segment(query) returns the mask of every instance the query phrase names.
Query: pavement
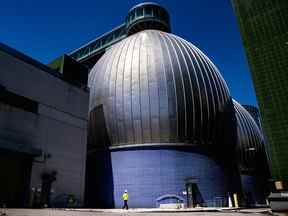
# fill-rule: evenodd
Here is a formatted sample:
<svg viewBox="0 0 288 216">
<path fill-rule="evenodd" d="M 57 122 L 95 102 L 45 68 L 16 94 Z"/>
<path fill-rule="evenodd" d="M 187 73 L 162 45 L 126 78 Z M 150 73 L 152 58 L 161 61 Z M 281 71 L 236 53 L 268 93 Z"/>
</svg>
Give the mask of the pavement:
<svg viewBox="0 0 288 216">
<path fill-rule="evenodd" d="M 117 209 L 52 209 L 48 208 L 46 209 L 10 209 L 0 210 L 0 215 L 2 216 L 1 213 L 5 213 L 8 216 L 230 216 L 228 215 L 237 216 L 259 216 L 278 215 L 276 214 L 272 214 L 270 209 L 266 208 L 247 209 L 215 208 L 206 208 L 184 209 L 131 209 L 127 210 Z"/>
</svg>

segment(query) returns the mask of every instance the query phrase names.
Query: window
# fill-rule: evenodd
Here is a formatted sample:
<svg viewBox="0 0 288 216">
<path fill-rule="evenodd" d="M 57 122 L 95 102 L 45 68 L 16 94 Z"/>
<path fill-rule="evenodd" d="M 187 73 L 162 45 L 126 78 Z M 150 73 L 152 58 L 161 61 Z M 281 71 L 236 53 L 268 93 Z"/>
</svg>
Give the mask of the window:
<svg viewBox="0 0 288 216">
<path fill-rule="evenodd" d="M 143 16 L 143 8 L 137 8 L 136 11 L 136 16 L 138 17 Z"/>
<path fill-rule="evenodd" d="M 147 6 L 145 9 L 145 15 L 152 16 L 152 7 L 151 6 Z"/>
<path fill-rule="evenodd" d="M 130 21 L 131 23 L 134 19 L 135 15 L 135 10 L 134 10 L 132 11 L 131 12 L 130 17 Z"/>
<path fill-rule="evenodd" d="M 18 95 L 6 90 L 5 88 L 0 85 L 0 106 L 6 110 L 11 110 L 6 107 L 16 108 L 24 110 L 29 112 L 38 113 L 38 104 L 37 102 L 22 96 Z"/>
<path fill-rule="evenodd" d="M 154 8 L 154 17 L 159 17 L 159 9 L 158 8 Z"/>
</svg>

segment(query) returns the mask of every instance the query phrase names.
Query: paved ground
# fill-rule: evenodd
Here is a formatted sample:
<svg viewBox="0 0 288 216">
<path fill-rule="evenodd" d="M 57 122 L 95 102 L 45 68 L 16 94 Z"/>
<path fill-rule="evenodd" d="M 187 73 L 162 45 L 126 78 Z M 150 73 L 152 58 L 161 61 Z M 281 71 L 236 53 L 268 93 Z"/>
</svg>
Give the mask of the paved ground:
<svg viewBox="0 0 288 216">
<path fill-rule="evenodd" d="M 201 211 L 203 212 L 195 211 L 183 212 L 171 211 L 161 212 L 157 211 L 133 209 L 127 211 L 125 210 L 113 209 L 115 210 L 88 210 L 90 209 L 82 210 L 76 210 L 78 211 L 72 210 L 66 210 L 44 209 L 6 209 L 6 216 L 230 216 L 228 215 L 237 216 L 264 216 L 273 215 L 266 209 L 246 209 L 234 211 L 228 210 L 223 210 L 215 212 L 207 212 Z"/>
</svg>

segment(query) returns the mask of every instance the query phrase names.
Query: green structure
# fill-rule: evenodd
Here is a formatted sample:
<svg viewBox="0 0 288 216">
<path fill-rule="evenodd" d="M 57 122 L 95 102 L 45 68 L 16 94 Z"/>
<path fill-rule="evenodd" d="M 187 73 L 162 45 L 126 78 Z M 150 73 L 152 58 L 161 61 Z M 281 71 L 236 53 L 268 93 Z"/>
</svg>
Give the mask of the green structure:
<svg viewBox="0 0 288 216">
<path fill-rule="evenodd" d="M 260 109 L 261 116 L 263 121 L 263 128 L 267 137 L 270 148 L 272 180 L 275 182 L 273 190 L 288 191 L 288 0 L 232 0 L 232 4 L 237 17 L 250 68 Z"/>
</svg>

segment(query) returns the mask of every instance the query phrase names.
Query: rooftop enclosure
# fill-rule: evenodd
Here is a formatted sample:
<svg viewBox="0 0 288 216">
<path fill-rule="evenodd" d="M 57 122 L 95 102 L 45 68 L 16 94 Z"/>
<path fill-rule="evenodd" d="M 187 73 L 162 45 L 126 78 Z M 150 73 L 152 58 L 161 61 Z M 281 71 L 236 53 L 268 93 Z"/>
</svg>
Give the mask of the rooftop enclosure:
<svg viewBox="0 0 288 216">
<path fill-rule="evenodd" d="M 147 3 L 142 3 L 137 5 L 130 9 L 127 16 L 125 21 L 126 25 L 126 31 L 128 35 L 130 35 L 143 30 L 148 29 L 154 29 L 169 32 L 171 31 L 170 26 L 170 20 L 169 15 L 165 8 L 164 8 L 158 4 L 146 2 Z"/>
<path fill-rule="evenodd" d="M 169 15 L 165 8 L 164 8 L 158 4 L 150 2 L 146 2 L 137 5 L 130 9 L 124 23 L 116 27 L 112 30 L 100 36 L 77 49 L 73 51 L 69 54 L 71 57 L 84 64 L 90 68 L 92 68 L 99 59 L 105 52 L 107 48 L 116 43 L 120 41 L 130 35 L 142 30 L 149 29 L 155 29 L 163 31 L 170 32 L 171 31 Z"/>
</svg>

